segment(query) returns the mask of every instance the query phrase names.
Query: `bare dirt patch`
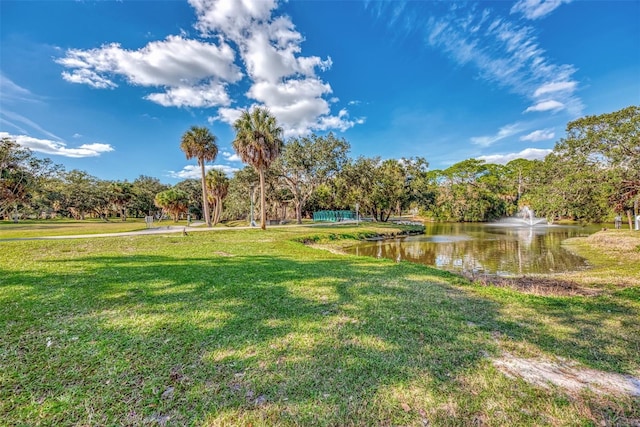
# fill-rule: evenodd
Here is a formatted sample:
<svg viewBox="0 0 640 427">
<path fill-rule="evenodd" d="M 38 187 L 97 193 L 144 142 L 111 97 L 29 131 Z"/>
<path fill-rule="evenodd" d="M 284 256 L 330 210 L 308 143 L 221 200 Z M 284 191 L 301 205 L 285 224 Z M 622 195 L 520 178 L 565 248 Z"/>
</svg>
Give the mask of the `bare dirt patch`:
<svg viewBox="0 0 640 427">
<path fill-rule="evenodd" d="M 588 389 L 600 394 L 612 394 L 617 395 L 640 396 L 640 379 L 631 376 L 605 372 L 592 369 L 581 368 L 574 362 L 563 360 L 552 360 L 540 358 L 532 359 L 519 358 L 505 352 L 500 358 L 492 360 L 493 365 L 510 378 L 521 378 L 530 383 L 546 388 L 552 385 L 569 391 L 576 392 Z"/>
<path fill-rule="evenodd" d="M 508 288 L 517 290 L 524 293 L 548 296 L 593 296 L 601 294 L 602 290 L 585 288 L 575 282 L 551 277 L 531 277 L 527 276 L 510 278 L 487 275 L 476 275 L 466 274 L 466 278 L 482 286 L 491 286 Z"/>
</svg>

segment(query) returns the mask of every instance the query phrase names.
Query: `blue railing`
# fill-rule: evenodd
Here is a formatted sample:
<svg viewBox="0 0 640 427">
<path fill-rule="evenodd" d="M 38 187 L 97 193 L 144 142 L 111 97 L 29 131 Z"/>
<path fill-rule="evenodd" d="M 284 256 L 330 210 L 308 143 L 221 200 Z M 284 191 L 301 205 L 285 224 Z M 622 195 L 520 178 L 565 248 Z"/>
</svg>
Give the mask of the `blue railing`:
<svg viewBox="0 0 640 427">
<path fill-rule="evenodd" d="M 324 210 L 320 211 L 314 212 L 313 216 L 313 220 L 315 221 L 336 222 L 348 220 L 355 220 L 356 218 L 354 212 L 349 210 Z"/>
</svg>

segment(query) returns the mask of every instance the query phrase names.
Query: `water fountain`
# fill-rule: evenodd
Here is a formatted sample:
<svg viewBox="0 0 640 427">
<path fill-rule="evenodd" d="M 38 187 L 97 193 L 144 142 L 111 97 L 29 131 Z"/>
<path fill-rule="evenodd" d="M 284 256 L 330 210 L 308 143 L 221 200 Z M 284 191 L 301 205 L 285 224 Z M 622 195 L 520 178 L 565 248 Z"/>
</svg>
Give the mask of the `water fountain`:
<svg viewBox="0 0 640 427">
<path fill-rule="evenodd" d="M 543 226 L 548 226 L 547 220 L 544 218 L 539 218 L 535 216 L 535 212 L 528 206 L 524 206 L 516 215 L 510 217 L 506 217 L 489 224 L 495 226 L 500 226 L 518 228 L 537 228 Z"/>
<path fill-rule="evenodd" d="M 519 213 L 519 215 L 524 222 L 531 227 L 539 224 L 547 222 L 545 218 L 536 218 L 533 210 L 528 206 L 524 206 Z"/>
</svg>

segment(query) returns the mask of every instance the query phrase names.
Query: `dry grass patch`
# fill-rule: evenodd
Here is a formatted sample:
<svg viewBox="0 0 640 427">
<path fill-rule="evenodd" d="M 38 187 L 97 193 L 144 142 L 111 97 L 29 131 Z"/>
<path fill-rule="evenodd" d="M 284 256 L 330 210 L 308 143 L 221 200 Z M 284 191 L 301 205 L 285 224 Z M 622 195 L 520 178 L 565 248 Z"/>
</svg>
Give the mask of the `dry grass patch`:
<svg viewBox="0 0 640 427">
<path fill-rule="evenodd" d="M 640 232 L 623 230 L 604 230 L 587 237 L 569 239 L 562 244 L 565 248 L 587 259 L 591 267 L 582 271 L 572 272 L 564 274 L 564 279 L 574 281 L 588 287 L 611 287 L 615 288 L 640 286 Z"/>
<path fill-rule="evenodd" d="M 610 251 L 624 252 L 626 256 L 630 256 L 637 259 L 640 259 L 640 233 L 612 230 L 608 230 L 593 234 L 586 238 L 587 242 L 592 245 Z"/>
</svg>

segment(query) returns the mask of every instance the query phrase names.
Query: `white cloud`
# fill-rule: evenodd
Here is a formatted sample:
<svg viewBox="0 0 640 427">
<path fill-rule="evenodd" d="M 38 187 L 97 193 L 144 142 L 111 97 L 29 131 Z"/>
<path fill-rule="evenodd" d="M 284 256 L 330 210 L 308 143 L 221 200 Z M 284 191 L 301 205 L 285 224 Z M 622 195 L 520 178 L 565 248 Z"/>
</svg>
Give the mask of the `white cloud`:
<svg viewBox="0 0 640 427">
<path fill-rule="evenodd" d="M 564 104 L 569 113 L 576 116 L 580 115 L 584 107 L 581 101 L 575 94 L 577 86 L 572 77 L 577 69 L 571 64 L 558 64 L 550 58 L 541 45 L 537 35 L 537 29 L 502 14 L 480 2 L 474 2 L 462 8 L 458 2 L 403 2 L 404 8 L 395 7 L 400 1 L 375 3 L 376 7 L 372 10 L 380 19 L 384 19 L 394 32 L 407 30 L 399 27 L 410 25 L 412 30 L 425 40 L 428 46 L 443 52 L 459 65 L 476 69 L 481 79 L 535 102 L 541 94 L 554 92 L 554 99 Z M 551 6 L 551 2 L 538 1 L 540 11 Z M 549 86 L 555 82 L 556 86 Z M 535 92 L 542 88 L 542 92 Z"/>
<path fill-rule="evenodd" d="M 236 172 L 240 170 L 240 168 L 233 167 L 228 165 L 215 165 L 211 168 L 219 170 L 226 174 L 227 176 L 231 176 Z"/>
<path fill-rule="evenodd" d="M 80 138 L 84 135 L 82 135 L 78 133 L 75 133 L 71 136 L 74 138 Z"/>
<path fill-rule="evenodd" d="M 206 108 L 219 107 L 217 114 L 208 119 L 232 123 L 239 115 L 239 111 L 256 106 L 265 106 L 274 114 L 285 130 L 285 136 L 330 128 L 345 130 L 359 122 L 348 119 L 348 115 L 332 114 L 330 104 L 325 98 L 332 94 L 331 86 L 317 77 L 317 72 L 331 69 L 333 59 L 302 55 L 301 45 L 304 39 L 288 16 L 276 16 L 277 0 L 189 0 L 190 5 L 195 9 L 197 20 L 195 26 L 204 38 L 213 39 L 216 43 L 209 43 L 187 38 L 186 33 L 150 43 L 138 50 L 126 50 L 116 43 L 89 50 L 71 49 L 57 62 L 67 68 L 62 77 L 70 82 L 86 84 L 96 88 L 116 88 L 118 76 L 132 85 L 160 88 L 160 92 L 147 94 L 144 98 L 164 106 Z M 230 84 L 239 83 L 245 74 L 251 87 L 245 94 L 250 104 L 239 102 L 235 105 L 228 92 Z M 235 64 L 236 54 L 241 58 L 245 73 Z"/>
<path fill-rule="evenodd" d="M 514 123 L 501 127 L 498 132 L 494 135 L 474 137 L 471 138 L 471 143 L 485 147 L 489 146 L 498 141 L 503 139 L 514 135 L 522 131 L 521 123 Z"/>
<path fill-rule="evenodd" d="M 153 93 L 144 98 L 166 107 L 172 106 L 179 107 L 195 107 L 199 108 L 214 107 L 220 105 L 229 105 L 231 102 L 224 85 L 218 84 L 214 84 L 210 83 L 198 86 L 185 86 L 166 89 L 164 93 Z"/>
<path fill-rule="evenodd" d="M 201 170 L 199 166 L 195 165 L 186 165 L 182 170 L 178 171 L 168 171 L 166 175 L 172 178 L 183 179 L 194 179 L 201 180 Z M 231 175 L 240 169 L 225 165 L 205 165 L 205 173 L 213 169 L 217 169 L 223 172 L 227 175 Z"/>
<path fill-rule="evenodd" d="M 228 124 L 232 126 L 237 119 L 242 115 L 243 109 L 237 108 L 219 108 L 217 116 L 212 116 L 208 118 L 208 122 L 211 123 L 218 121 Z"/>
<path fill-rule="evenodd" d="M 566 106 L 562 103 L 555 100 L 547 100 L 536 103 L 535 105 L 528 107 L 525 111 L 525 113 L 528 112 L 561 111 L 560 110 L 566 109 Z"/>
<path fill-rule="evenodd" d="M 0 114 L 6 117 L 11 120 L 16 121 L 25 125 L 53 139 L 61 141 L 63 139 L 43 128 L 38 124 L 34 122 L 28 118 L 21 115 L 5 109 L 6 110 L 0 110 Z M 2 121 L 10 125 L 24 133 L 29 133 L 19 126 L 7 120 Z"/>
<path fill-rule="evenodd" d="M 560 6 L 565 3 L 569 3 L 573 0 L 520 0 L 511 8 L 511 13 L 520 13 L 526 17 L 527 19 L 534 20 L 545 16 Z"/>
<path fill-rule="evenodd" d="M 272 106 L 285 107 L 294 104 L 300 100 L 319 99 L 323 101 L 323 105 L 326 105 L 328 110 L 328 102 L 320 97 L 325 94 L 331 93 L 331 86 L 316 78 L 306 78 L 304 79 L 290 79 L 285 81 L 273 83 L 266 81 L 259 81 L 253 84 L 248 93 L 251 98 L 263 103 L 268 103 Z"/>
<path fill-rule="evenodd" d="M 28 131 L 22 127 L 14 123 L 9 121 L 2 117 L 0 117 L 0 123 L 7 125 L 11 127 L 12 127 L 20 132 L 25 134 L 29 132 Z"/>
<path fill-rule="evenodd" d="M 99 48 L 87 50 L 71 49 L 67 51 L 65 57 L 56 61 L 62 65 L 73 70 L 90 70 L 107 75 L 122 75 L 132 84 L 146 86 L 162 86 L 177 87 L 187 83 L 192 84 L 211 79 L 232 82 L 238 81 L 242 76 L 238 67 L 234 64 L 235 54 L 233 50 L 228 44 L 220 41 L 218 45 L 176 36 L 168 36 L 165 40 L 151 42 L 139 50 L 126 50 L 116 43 L 105 45 Z"/>
<path fill-rule="evenodd" d="M 530 133 L 519 138 L 522 141 L 527 141 L 536 142 L 553 139 L 555 137 L 555 133 L 550 129 L 546 129 L 544 130 L 537 130 Z"/>
<path fill-rule="evenodd" d="M 240 157 L 235 153 L 227 152 L 228 151 L 224 151 L 221 153 L 224 158 L 225 158 L 226 161 L 233 162 L 240 162 L 242 161 Z"/>
<path fill-rule="evenodd" d="M 196 11 L 198 19 L 196 26 L 203 34 L 216 33 L 222 33 L 233 39 L 237 39 L 242 37 L 242 33 L 254 23 L 264 21 L 270 18 L 272 10 L 276 8 L 277 4 L 276 0 L 263 0 L 259 1 L 245 0 L 189 0 L 189 2 Z"/>
<path fill-rule="evenodd" d="M 557 81 L 553 82 L 544 84 L 536 89 L 534 93 L 534 97 L 538 97 L 549 93 L 560 92 L 572 92 L 576 90 L 577 82 L 573 81 Z"/>
<path fill-rule="evenodd" d="M 501 164 L 505 164 L 513 160 L 518 159 L 537 160 L 541 160 L 543 159 L 554 150 L 548 149 L 544 149 L 528 148 L 516 153 L 500 154 L 481 156 L 477 157 L 478 160 L 483 160 L 487 163 Z"/>
<path fill-rule="evenodd" d="M 12 101 L 41 102 L 40 97 L 35 95 L 27 89 L 20 86 L 7 77 L 0 71 L 0 94 L 2 94 L 3 102 Z"/>
<path fill-rule="evenodd" d="M 201 179 L 201 171 L 199 166 L 193 165 L 186 165 L 182 170 L 178 171 L 168 171 L 167 176 L 174 178 L 185 179 Z M 205 166 L 205 171 L 211 169 L 211 166 Z"/>
<path fill-rule="evenodd" d="M 128 50 L 115 43 L 89 50 L 69 49 L 64 57 L 56 61 L 70 70 L 62 73 L 63 78 L 69 82 L 84 84 L 101 89 L 118 87 L 113 79 L 118 76 L 123 77 L 129 84 L 162 88 L 164 92 L 150 94 L 145 98 L 164 106 L 191 107 L 208 107 L 220 105 L 229 105 L 230 101 L 226 88 L 227 84 L 239 81 L 243 76 L 235 62 L 235 52 L 230 46 L 219 39 L 217 44 L 198 41 L 180 36 L 169 36 L 165 40 L 151 42 L 139 50 Z"/>
<path fill-rule="evenodd" d="M 24 135 L 11 135 L 6 132 L 0 132 L 0 138 L 9 138 L 16 141 L 20 145 L 34 151 L 51 155 L 56 155 L 73 158 L 95 157 L 107 152 L 115 151 L 111 144 L 96 143 L 88 144 L 83 144 L 75 148 L 68 148 L 64 142 L 44 139 L 39 139 Z"/>
<path fill-rule="evenodd" d="M 273 15 L 278 3 L 274 1 L 224 0 L 191 0 L 191 4 L 196 10 L 198 18 L 197 28 L 204 34 L 216 34 L 230 40 L 237 46 L 251 84 L 245 96 L 256 102 L 247 109 L 257 105 L 267 107 L 281 124 L 287 136 L 301 135 L 316 130 L 337 129 L 346 130 L 359 122 L 348 119 L 348 114 L 331 114 L 331 103 L 334 98 L 327 99 L 332 93 L 332 87 L 317 76 L 317 71 L 325 71 L 332 66 L 331 58 L 322 59 L 316 56 L 303 56 L 301 46 L 304 40 L 289 17 Z M 218 120 L 231 124 L 239 117 L 241 108 L 219 108 L 217 116 L 210 117 L 210 121 Z"/>
<path fill-rule="evenodd" d="M 71 83 L 81 84 L 85 84 L 97 89 L 117 88 L 117 84 L 106 78 L 99 75 L 93 71 L 85 68 L 81 68 L 70 73 L 66 71 L 61 72 L 63 79 Z"/>
</svg>

